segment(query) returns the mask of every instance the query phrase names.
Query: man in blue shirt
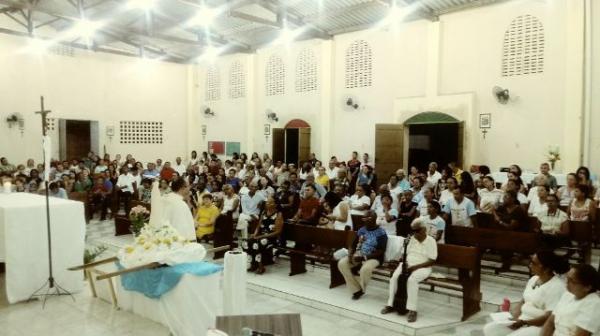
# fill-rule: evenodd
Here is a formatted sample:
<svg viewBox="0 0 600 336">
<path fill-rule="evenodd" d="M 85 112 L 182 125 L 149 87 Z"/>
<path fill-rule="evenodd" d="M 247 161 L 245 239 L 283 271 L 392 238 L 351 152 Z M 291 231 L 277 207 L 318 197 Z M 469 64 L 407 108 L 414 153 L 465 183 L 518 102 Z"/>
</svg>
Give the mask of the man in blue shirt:
<svg viewBox="0 0 600 336">
<path fill-rule="evenodd" d="M 357 238 L 347 256 L 341 259 L 338 263 L 338 267 L 344 278 L 348 288 L 352 291 L 352 300 L 357 300 L 365 293 L 368 282 L 370 281 L 373 270 L 378 266 L 382 264 L 387 243 L 387 235 L 384 229 L 380 228 L 376 223 L 376 216 L 371 210 L 365 218 L 365 225 L 357 233 Z M 358 279 L 354 273 L 358 271 Z"/>
</svg>

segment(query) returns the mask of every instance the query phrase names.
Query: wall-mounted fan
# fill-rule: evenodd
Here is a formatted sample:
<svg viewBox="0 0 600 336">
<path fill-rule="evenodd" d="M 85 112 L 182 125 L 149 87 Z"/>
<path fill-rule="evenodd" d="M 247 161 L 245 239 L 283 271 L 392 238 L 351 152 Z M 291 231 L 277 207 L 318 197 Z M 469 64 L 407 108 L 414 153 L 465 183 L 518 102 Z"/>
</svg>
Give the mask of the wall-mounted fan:
<svg viewBox="0 0 600 336">
<path fill-rule="evenodd" d="M 211 108 L 207 106 L 202 106 L 201 110 L 203 115 L 206 117 L 216 116 L 215 115 L 215 111 Z"/>
<path fill-rule="evenodd" d="M 342 105 L 343 103 L 343 109 L 346 111 L 352 111 L 357 110 L 360 106 L 356 97 L 352 95 L 345 95 L 343 98 Z"/>
<path fill-rule="evenodd" d="M 277 122 L 279 119 L 274 111 L 270 109 L 267 109 L 266 112 L 266 116 L 268 120 L 275 122 Z"/>
<path fill-rule="evenodd" d="M 509 102 L 510 98 L 510 93 L 508 89 L 503 89 L 502 87 L 496 86 L 495 86 L 492 91 L 493 94 L 497 101 L 501 104 L 506 104 Z"/>
</svg>

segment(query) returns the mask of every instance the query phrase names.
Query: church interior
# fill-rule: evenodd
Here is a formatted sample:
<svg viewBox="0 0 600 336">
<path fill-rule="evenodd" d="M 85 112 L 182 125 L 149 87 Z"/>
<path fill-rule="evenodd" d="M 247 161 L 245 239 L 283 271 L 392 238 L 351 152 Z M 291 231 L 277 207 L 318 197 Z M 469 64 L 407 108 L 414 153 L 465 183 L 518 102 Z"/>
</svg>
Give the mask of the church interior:
<svg viewBox="0 0 600 336">
<path fill-rule="evenodd" d="M 0 0 L 0 334 L 8 336 L 97 335 L 166 336 L 319 335 L 600 336 L 600 135 L 600 75 L 600 0 Z"/>
</svg>

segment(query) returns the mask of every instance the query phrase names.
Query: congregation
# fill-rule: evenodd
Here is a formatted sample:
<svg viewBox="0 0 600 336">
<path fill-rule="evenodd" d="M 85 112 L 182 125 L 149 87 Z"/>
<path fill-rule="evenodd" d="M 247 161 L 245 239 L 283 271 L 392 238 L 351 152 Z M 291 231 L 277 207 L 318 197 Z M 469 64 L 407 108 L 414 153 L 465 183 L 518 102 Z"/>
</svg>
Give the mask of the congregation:
<svg viewBox="0 0 600 336">
<path fill-rule="evenodd" d="M 259 274 L 265 273 L 265 255 L 287 244 L 282 229 L 288 222 L 336 230 L 355 230 L 357 238 L 338 261 L 338 267 L 355 301 L 365 294 L 374 269 L 382 264 L 388 241 L 396 236 L 407 237 L 403 242 L 404 256 L 390 279 L 388 300 L 381 313 L 407 314 L 409 323 L 417 320 L 418 284 L 430 275 L 438 253 L 437 244 L 445 244 L 447 227 L 490 227 L 500 230 L 540 233 L 544 248 L 532 257 L 530 266 L 533 276 L 528 283 L 511 325 L 488 324 L 484 329 L 485 335 L 554 335 L 578 331 L 577 335 L 590 335 L 600 330 L 600 325 L 591 316 L 600 307 L 598 271 L 583 263 L 569 268 L 567 255 L 559 256 L 553 250 L 571 245 L 568 221 L 595 223 L 600 205 L 600 191 L 587 167 L 581 167 L 567 175 L 565 185 L 559 185 L 548 163 L 542 163 L 531 185 L 522 181 L 522 169 L 516 164 L 506 168 L 507 180 L 503 183 L 496 182 L 487 165 L 472 166 L 467 172 L 452 162 L 441 166 L 432 161 L 425 170 L 413 166 L 407 171 L 400 169 L 389 176 L 378 176 L 370 155 L 353 152 L 349 160 L 343 161 L 334 156 L 324 163 L 313 154 L 299 165 L 272 160 L 268 154 L 236 154 L 224 161 L 213 154 L 193 152 L 185 163 L 180 156 L 172 163 L 161 159 L 143 164 L 129 154 L 124 158 L 107 154 L 101 157 L 91 152 L 86 158 L 51 162 L 49 192 L 54 197 L 68 198 L 73 194 L 85 194 L 92 213 L 99 212 L 101 221 L 122 211 L 129 213 L 133 199 L 150 204 L 152 182 L 158 181 L 161 194 L 179 204 L 186 204 L 195 224 L 195 232 L 180 232 L 190 240 L 211 239 L 219 214 L 230 215 L 244 247 L 251 258 L 251 270 Z M 15 192 L 41 193 L 45 167 L 31 159 L 24 164 L 13 165 L 5 158 L 0 158 L 0 181 L 9 182 Z M 512 255 L 502 254 L 502 269 L 508 269 L 513 259 Z M 478 222 L 478 213 L 489 215 L 490 222 Z M 404 292 L 404 303 L 398 308 L 398 292 Z M 367 219 L 362 223 L 353 223 L 355 216 Z"/>
</svg>

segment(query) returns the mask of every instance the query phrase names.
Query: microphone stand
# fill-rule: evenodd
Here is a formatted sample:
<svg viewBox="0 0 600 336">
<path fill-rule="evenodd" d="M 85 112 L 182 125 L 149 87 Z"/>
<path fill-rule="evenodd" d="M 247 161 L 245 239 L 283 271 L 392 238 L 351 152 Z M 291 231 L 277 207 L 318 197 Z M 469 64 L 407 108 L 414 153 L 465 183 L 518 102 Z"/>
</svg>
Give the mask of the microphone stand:
<svg viewBox="0 0 600 336">
<path fill-rule="evenodd" d="M 46 210 L 47 237 L 48 247 L 48 258 L 49 276 L 45 283 L 37 290 L 33 292 L 28 300 L 28 302 L 34 299 L 39 299 L 43 300 L 42 308 L 45 308 L 45 305 L 48 298 L 52 296 L 57 296 L 70 295 L 74 302 L 76 300 L 71 293 L 59 285 L 55 280 L 53 274 L 52 251 L 52 245 L 51 232 L 50 217 L 49 194 L 49 184 L 48 171 L 45 171 L 44 176 L 45 188 Z M 42 95 L 41 100 L 41 110 L 34 113 L 41 115 L 42 123 L 42 132 L 44 139 L 44 143 L 50 139 L 46 138 L 47 126 L 47 114 L 52 112 L 44 109 L 44 98 Z M 50 153 L 45 152 L 47 146 L 43 146 L 43 150 L 45 166 L 45 170 L 49 170 Z"/>
</svg>

